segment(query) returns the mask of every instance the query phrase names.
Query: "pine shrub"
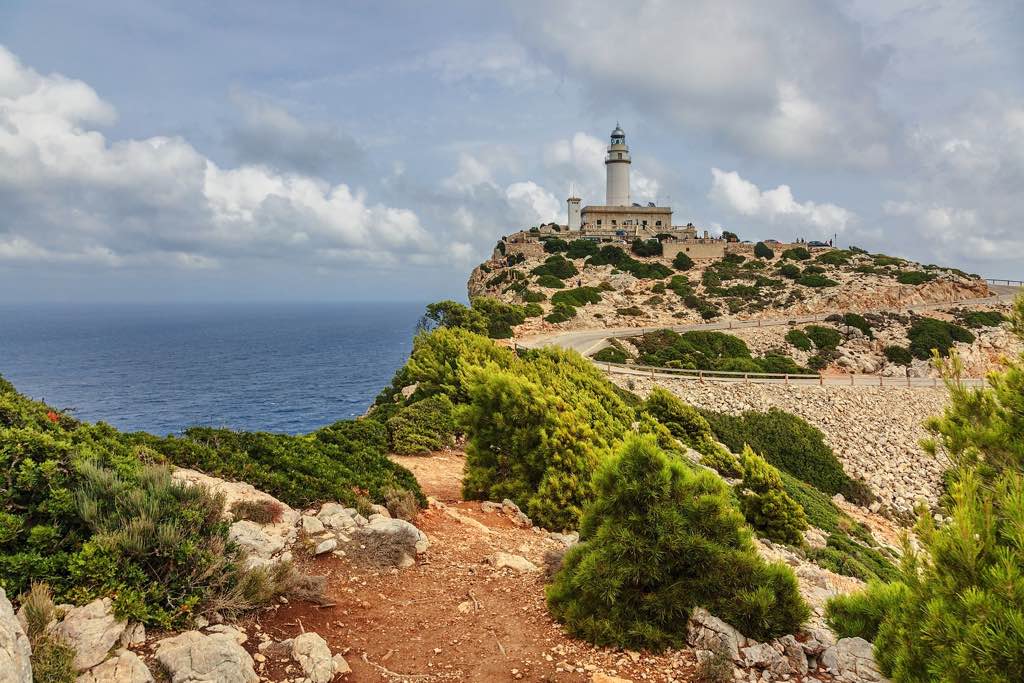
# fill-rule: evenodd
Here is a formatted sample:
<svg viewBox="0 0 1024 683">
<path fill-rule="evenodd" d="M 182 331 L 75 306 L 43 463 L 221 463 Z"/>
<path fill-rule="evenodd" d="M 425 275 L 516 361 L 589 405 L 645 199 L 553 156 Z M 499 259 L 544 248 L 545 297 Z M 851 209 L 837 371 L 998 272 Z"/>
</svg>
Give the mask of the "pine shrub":
<svg viewBox="0 0 1024 683">
<path fill-rule="evenodd" d="M 562 289 L 566 287 L 564 281 L 553 275 L 545 274 L 537 278 L 536 284 L 541 287 L 556 289 Z"/>
<path fill-rule="evenodd" d="M 817 349 L 835 349 L 839 346 L 843 339 L 841 333 L 837 330 L 831 327 L 816 325 L 810 325 L 803 329 L 807 337 L 811 339 Z"/>
<path fill-rule="evenodd" d="M 673 268 L 678 271 L 689 271 L 694 265 L 693 260 L 684 252 L 678 252 L 673 259 Z"/>
<path fill-rule="evenodd" d="M 574 307 L 580 307 L 590 304 L 600 303 L 601 299 L 601 294 L 599 289 L 595 287 L 583 286 L 557 292 L 551 296 L 551 303 L 555 305 L 563 304 Z"/>
<path fill-rule="evenodd" d="M 956 342 L 971 343 L 975 340 L 975 335 L 965 328 L 950 322 L 928 317 L 919 317 L 913 321 L 908 333 L 910 353 L 916 358 L 924 360 L 931 358 L 933 350 L 938 352 L 941 357 L 948 356 Z"/>
<path fill-rule="evenodd" d="M 922 271 L 900 271 L 896 277 L 898 283 L 909 285 L 918 285 L 926 283 L 934 279 L 936 275 Z"/>
<path fill-rule="evenodd" d="M 568 250 L 566 254 L 567 258 L 574 259 L 585 258 L 597 253 L 599 249 L 599 245 L 595 242 L 591 240 L 582 239 L 578 239 L 569 243 Z"/>
<path fill-rule="evenodd" d="M 656 386 L 643 404 L 643 411 L 665 426 L 673 436 L 685 445 L 702 452 L 709 450 L 709 445 L 713 440 L 711 429 L 707 422 L 697 409 L 687 404 L 666 389 Z"/>
<path fill-rule="evenodd" d="M 563 280 L 577 275 L 578 271 L 573 263 L 560 254 L 556 254 L 547 258 L 544 263 L 534 268 L 531 273 L 538 276 L 549 275 L 556 277 Z"/>
<path fill-rule="evenodd" d="M 913 361 L 913 356 L 907 347 L 896 345 L 888 345 L 882 351 L 890 363 L 901 365 L 908 365 Z"/>
<path fill-rule="evenodd" d="M 811 256 L 809 251 L 803 247 L 792 247 L 794 248 L 787 249 L 782 252 L 781 258 L 785 260 L 799 260 L 801 261 L 810 259 Z"/>
<path fill-rule="evenodd" d="M 627 362 L 628 358 L 627 354 L 621 349 L 610 346 L 602 349 L 593 355 L 594 360 L 602 362 L 606 362 L 623 364 Z"/>
<path fill-rule="evenodd" d="M 774 258 L 774 251 L 763 242 L 758 241 L 754 247 L 754 255 L 759 258 L 770 260 Z"/>
<path fill-rule="evenodd" d="M 756 530 L 772 541 L 798 546 L 802 541 L 802 533 L 808 526 L 803 509 L 784 490 L 778 470 L 752 451 L 749 446 L 745 446 L 742 455 L 743 478 L 740 493 L 741 508 L 748 523 Z"/>
<path fill-rule="evenodd" d="M 840 638 L 859 637 L 870 642 L 874 641 L 882 621 L 889 613 L 897 611 L 908 597 L 906 586 L 899 582 L 887 583 L 874 580 L 869 582 L 864 590 L 856 593 L 839 595 L 830 600 L 826 606 L 826 619 L 829 626 Z"/>
<path fill-rule="evenodd" d="M 658 447 L 654 436 L 631 436 L 615 455 L 604 462 L 595 476 L 596 499 L 588 506 L 581 528 L 581 542 L 568 551 L 562 567 L 547 591 L 548 605 L 554 617 L 565 625 L 569 633 L 597 644 L 656 651 L 685 645 L 687 621 L 694 607 L 704 607 L 749 636 L 762 641 L 796 630 L 809 614 L 791 570 L 780 564 L 767 564 L 757 555 L 741 515 L 731 503 L 728 489 L 716 474 L 705 471 L 695 472 L 677 459 L 670 459 Z"/>
<path fill-rule="evenodd" d="M 785 336 L 785 340 L 795 348 L 805 351 L 810 351 L 813 345 L 811 339 L 801 329 L 790 329 Z"/>
<path fill-rule="evenodd" d="M 420 454 L 443 449 L 452 445 L 456 429 L 453 404 L 446 395 L 435 395 L 415 402 L 402 408 L 397 414 L 388 420 L 389 444 L 392 451 L 399 454 Z"/>
</svg>

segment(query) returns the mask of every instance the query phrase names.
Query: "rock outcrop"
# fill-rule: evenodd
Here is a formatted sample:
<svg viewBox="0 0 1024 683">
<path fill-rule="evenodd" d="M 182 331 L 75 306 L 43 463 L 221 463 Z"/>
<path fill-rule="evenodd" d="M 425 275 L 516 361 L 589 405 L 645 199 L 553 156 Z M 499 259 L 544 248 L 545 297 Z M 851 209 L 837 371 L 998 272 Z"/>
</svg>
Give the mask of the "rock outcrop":
<svg viewBox="0 0 1024 683">
<path fill-rule="evenodd" d="M 239 633 L 230 628 L 221 633 L 205 634 L 196 631 L 189 631 L 160 641 L 156 647 L 156 659 L 167 672 L 172 683 L 255 683 L 258 679 L 254 669 L 253 659 L 238 642 Z"/>
<path fill-rule="evenodd" d="M 28 638 L 17 619 L 10 602 L 7 598 L 4 590 L 0 587 L 0 683 L 32 683 L 31 650 Z"/>
<path fill-rule="evenodd" d="M 120 650 L 112 657 L 92 668 L 78 677 L 76 683 L 153 683 L 154 678 L 142 659 L 129 650 Z"/>
<path fill-rule="evenodd" d="M 74 667 L 77 671 L 85 671 L 104 661 L 112 649 L 120 640 L 127 626 L 125 621 L 116 618 L 113 614 L 110 597 L 95 600 L 83 606 L 70 609 L 55 629 L 55 634 L 63 639 L 75 650 Z"/>
</svg>

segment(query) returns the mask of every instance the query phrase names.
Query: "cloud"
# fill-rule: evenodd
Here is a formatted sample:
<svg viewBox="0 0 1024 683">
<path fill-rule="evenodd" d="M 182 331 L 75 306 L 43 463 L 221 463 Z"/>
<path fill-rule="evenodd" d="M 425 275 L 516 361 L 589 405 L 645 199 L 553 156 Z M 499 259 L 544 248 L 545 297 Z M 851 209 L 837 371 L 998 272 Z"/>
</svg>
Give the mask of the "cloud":
<svg viewBox="0 0 1024 683">
<path fill-rule="evenodd" d="M 111 267 L 211 268 L 235 258 L 270 258 L 329 264 L 345 258 L 369 266 L 390 266 L 420 254 L 444 254 L 413 211 L 370 202 L 365 193 L 307 174 L 277 171 L 265 165 L 246 164 L 223 169 L 179 137 L 109 140 L 95 127 L 112 123 L 115 110 L 85 83 L 56 75 L 42 75 L 21 64 L 11 52 L 0 48 L 0 263 L 71 263 Z M 285 116 L 276 120 L 285 129 L 293 123 Z M 272 119 L 276 114 L 268 109 L 262 111 Z"/>
<path fill-rule="evenodd" d="M 762 191 L 757 185 L 743 178 L 736 172 L 727 172 L 712 167 L 712 186 L 707 197 L 717 205 L 738 215 L 753 218 L 774 225 L 789 225 L 794 224 L 803 228 L 813 228 L 825 233 L 844 232 L 857 218 L 851 211 L 831 203 L 818 204 L 812 201 L 796 202 L 789 185 L 780 185 L 774 189 Z"/>
<path fill-rule="evenodd" d="M 505 88 L 523 88 L 532 86 L 552 75 L 547 67 L 535 61 L 523 45 L 507 37 L 501 36 L 492 36 L 486 39 L 471 41 L 454 41 L 432 51 L 414 66 L 437 72 L 442 82 L 452 83 L 493 81 Z"/>
<path fill-rule="evenodd" d="M 878 85 L 888 51 L 863 45 L 861 27 L 829 4 L 810 0 L 774 3 L 770 12 L 758 0 L 675 2 L 622 3 L 616 0 L 577 1 L 556 3 L 522 2 L 516 6 L 538 53 L 547 56 L 551 70 L 569 73 L 582 83 L 595 105 L 627 104 L 643 115 L 651 115 L 685 128 L 705 130 L 749 152 L 816 165 L 877 166 L 889 158 L 891 119 L 879 104 Z"/>
<path fill-rule="evenodd" d="M 284 108 L 265 99 L 234 89 L 231 94 L 231 99 L 243 117 L 228 134 L 228 142 L 240 164 L 264 164 L 279 170 L 311 174 L 321 174 L 328 172 L 348 171 L 359 166 L 365 160 L 365 151 L 352 136 L 344 132 L 336 125 L 324 123 L 308 123 L 299 120 Z"/>
</svg>

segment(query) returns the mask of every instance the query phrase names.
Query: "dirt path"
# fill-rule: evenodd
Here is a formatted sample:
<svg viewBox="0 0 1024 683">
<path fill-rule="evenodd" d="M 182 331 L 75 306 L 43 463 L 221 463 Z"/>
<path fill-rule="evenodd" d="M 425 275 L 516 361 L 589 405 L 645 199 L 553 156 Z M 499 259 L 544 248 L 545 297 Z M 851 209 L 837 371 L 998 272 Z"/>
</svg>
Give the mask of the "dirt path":
<svg viewBox="0 0 1024 683">
<path fill-rule="evenodd" d="M 297 564 L 308 573 L 328 576 L 329 608 L 297 603 L 284 605 L 259 617 L 260 628 L 278 641 L 311 630 L 326 638 L 333 652 L 343 652 L 352 669 L 349 681 L 590 681 L 595 671 L 638 681 L 686 681 L 694 663 L 689 652 L 675 652 L 657 657 L 594 647 L 568 638 L 549 617 L 544 601 L 543 553 L 561 546 L 540 530 L 519 528 L 501 512 L 482 513 L 480 504 L 459 501 L 463 461 L 460 455 L 448 453 L 427 457 L 395 457 L 415 473 L 427 495 L 445 502 L 422 511 L 414 523 L 429 536 L 431 547 L 417 565 L 404 570 L 366 568 L 345 557 L 298 557 Z M 486 560 L 497 551 L 521 555 L 542 569 L 526 573 L 494 568 Z M 302 675 L 292 662 L 270 659 L 262 676 L 277 682 Z M 256 653 L 256 643 L 246 644 Z"/>
</svg>

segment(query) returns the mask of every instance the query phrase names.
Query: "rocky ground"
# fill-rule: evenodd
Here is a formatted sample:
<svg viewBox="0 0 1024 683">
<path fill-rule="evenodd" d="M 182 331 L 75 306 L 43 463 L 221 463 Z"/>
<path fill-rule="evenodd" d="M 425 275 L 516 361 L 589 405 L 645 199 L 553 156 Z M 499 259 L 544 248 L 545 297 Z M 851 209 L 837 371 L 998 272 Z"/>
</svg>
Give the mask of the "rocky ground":
<svg viewBox="0 0 1024 683">
<path fill-rule="evenodd" d="M 702 382 L 690 380 L 656 379 L 613 375 L 610 379 L 644 397 L 656 382 L 695 406 L 735 414 L 748 410 L 761 411 L 776 408 L 799 415 L 822 431 L 848 474 L 866 479 L 878 496 L 881 509 L 899 518 L 910 518 L 919 499 L 934 507 L 938 498 L 942 472 L 947 464 L 924 453 L 919 444 L 927 435 L 922 423 L 928 416 L 940 414 L 947 400 L 945 387 L 931 388 L 812 386 Z"/>
<path fill-rule="evenodd" d="M 415 472 L 431 502 L 410 524 L 389 518 L 380 510 L 365 519 L 354 510 L 329 503 L 314 511 L 285 510 L 278 522 L 252 527 L 234 521 L 231 534 L 250 546 L 256 564 L 290 558 L 303 573 L 324 577 L 325 594 L 316 602 L 282 599 L 277 605 L 232 625 L 197 619 L 192 630 L 177 633 L 151 632 L 113 617 L 109 599 L 67 610 L 51 627 L 76 649 L 80 683 L 144 683 L 255 682 L 324 683 L 331 681 L 572 681 L 610 683 L 689 681 L 712 651 L 725 652 L 736 681 L 880 681 L 866 642 L 856 639 L 836 640 L 822 625 L 821 609 L 827 597 L 859 588 L 861 582 L 820 569 L 784 547 L 759 542 L 759 551 L 768 558 L 790 563 L 815 614 L 805 631 L 767 643 L 756 643 L 700 609 L 686 626 L 690 647 L 658 654 L 595 647 L 569 637 L 548 615 L 544 597 L 546 554 L 563 551 L 575 538 L 538 529 L 511 503 L 463 502 L 459 496 L 464 458 L 451 451 L 432 457 L 395 457 Z M 28 649 L 23 626 L 0 591 L 0 681 L 30 682 L 23 665 Z M 180 471 L 179 478 L 216 489 L 237 500 L 270 498 L 247 485 L 226 482 L 191 471 Z M 378 541 L 411 526 L 411 557 L 373 552 Z"/>
<path fill-rule="evenodd" d="M 708 295 L 700 281 L 708 263 L 698 263 L 688 271 L 677 274 L 686 276 L 699 296 L 718 304 L 723 314 L 715 320 L 740 320 L 851 311 L 905 308 L 916 305 L 958 301 L 988 296 L 990 292 L 985 281 L 946 270 L 935 270 L 936 279 L 920 285 L 900 285 L 892 275 L 854 272 L 852 265 L 872 262 L 868 256 L 857 256 L 849 266 L 823 265 L 825 276 L 839 283 L 836 287 L 814 288 L 800 285 L 775 273 L 783 262 L 778 258 L 768 262 L 766 268 L 756 273 L 781 281 L 779 287 L 761 287 L 764 308 L 760 310 L 745 309 L 733 314 L 729 313 L 727 298 Z M 575 317 L 563 323 L 551 324 L 539 317 L 530 319 L 517 328 L 517 338 L 565 330 L 610 327 L 649 327 L 692 324 L 704 322 L 696 311 L 685 306 L 682 299 L 672 291 L 654 291 L 659 283 L 665 284 L 667 280 L 639 279 L 628 273 L 615 271 L 613 265 L 585 266 L 585 258 L 573 261 L 580 274 L 565 279 L 566 286 L 605 286 L 601 302 L 579 308 Z M 504 270 L 516 271 L 528 282 L 530 290 L 543 292 L 549 298 L 559 290 L 539 287 L 530 271 L 545 261 L 538 256 L 510 267 L 499 260 L 492 260 L 473 270 L 468 283 L 469 296 L 493 296 L 512 303 L 523 303 L 518 294 L 509 288 L 508 280 L 488 286 Z M 637 260 L 672 265 L 661 257 L 641 258 L 631 254 Z M 640 309 L 641 315 L 624 315 L 618 311 L 634 307 Z M 922 270 L 921 264 L 905 262 L 901 269 Z M 747 280 L 727 280 L 722 285 L 750 284 Z M 546 314 L 552 306 L 546 301 L 541 304 Z M 794 262 L 803 267 L 816 261 Z M 817 249 L 815 255 L 828 250 Z"/>
</svg>

